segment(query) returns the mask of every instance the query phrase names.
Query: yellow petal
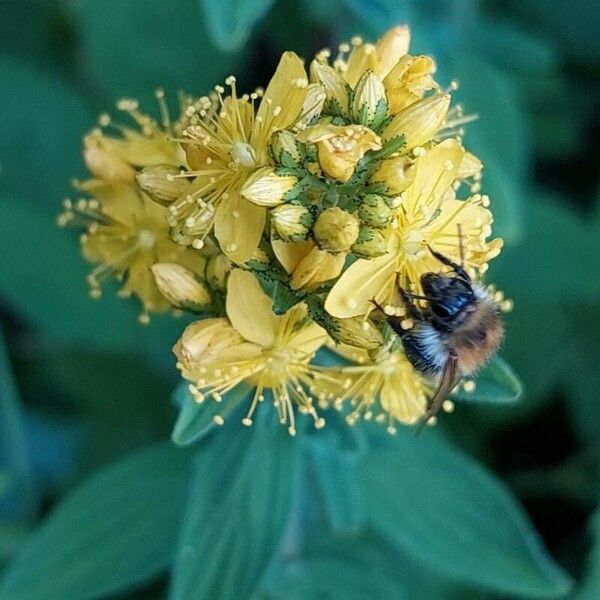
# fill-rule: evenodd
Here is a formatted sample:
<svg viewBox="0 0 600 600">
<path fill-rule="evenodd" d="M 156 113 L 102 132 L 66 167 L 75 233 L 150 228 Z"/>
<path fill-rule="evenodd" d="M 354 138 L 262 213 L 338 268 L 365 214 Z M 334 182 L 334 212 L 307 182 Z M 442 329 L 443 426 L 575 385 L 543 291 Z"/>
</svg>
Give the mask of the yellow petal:
<svg viewBox="0 0 600 600">
<path fill-rule="evenodd" d="M 325 302 L 325 308 L 333 317 L 346 318 L 366 314 L 372 306 L 370 302 L 371 299 L 385 297 L 384 293 L 395 281 L 397 265 L 397 258 L 394 252 L 371 260 L 359 259 L 348 268 L 331 290 Z"/>
<path fill-rule="evenodd" d="M 455 140 L 449 139 L 437 145 L 418 158 L 415 163 L 415 176 L 413 182 L 403 193 L 403 205 L 408 211 L 413 212 L 419 204 L 423 204 L 433 196 L 440 202 L 452 184 L 457 179 L 459 166 L 461 165 L 465 152 L 464 148 Z M 429 201 L 427 204 L 434 205 Z"/>
<path fill-rule="evenodd" d="M 258 169 L 246 180 L 241 189 L 241 195 L 247 200 L 259 206 L 271 207 L 276 206 L 284 202 L 285 195 L 294 187 L 298 180 L 295 176 L 289 175 L 278 175 L 272 167 L 265 166 Z"/>
<path fill-rule="evenodd" d="M 266 208 L 248 202 L 237 193 L 232 192 L 228 198 L 222 199 L 217 208 L 214 221 L 215 234 L 224 253 L 235 263 L 242 264 L 251 257 L 258 245 L 263 232 L 266 216 Z"/>
<path fill-rule="evenodd" d="M 378 60 L 375 45 L 366 43 L 368 44 L 362 44 L 353 50 L 347 62 L 347 69 L 343 72 L 344 79 L 353 89 L 363 74 L 368 70 L 378 73 Z"/>
<path fill-rule="evenodd" d="M 283 129 L 294 123 L 301 113 L 308 83 L 307 76 L 302 61 L 294 52 L 285 52 L 282 56 L 278 66 L 264 94 L 258 109 L 250 143 L 260 153 L 266 146 L 274 129 Z"/>
<path fill-rule="evenodd" d="M 274 342 L 278 327 L 279 318 L 273 313 L 271 300 L 263 291 L 254 275 L 250 272 L 239 269 L 234 269 L 229 276 L 227 289 L 226 304 L 226 312 L 234 328 L 247 340 L 265 347 L 270 347 Z"/>
<path fill-rule="evenodd" d="M 410 28 L 406 25 L 390 28 L 376 43 L 376 51 L 379 64 L 379 69 L 377 74 L 383 79 L 401 57 L 407 54 L 410 46 Z"/>
<path fill-rule="evenodd" d="M 288 343 L 290 347 L 300 350 L 308 354 L 312 354 L 318 350 L 323 345 L 327 339 L 327 334 L 325 330 L 314 322 L 302 328 L 292 336 Z"/>
<path fill-rule="evenodd" d="M 271 238 L 271 244 L 276 257 L 288 273 L 292 273 L 298 265 L 310 252 L 314 248 L 314 243 L 309 240 L 297 243 L 287 242 L 277 239 Z"/>
</svg>

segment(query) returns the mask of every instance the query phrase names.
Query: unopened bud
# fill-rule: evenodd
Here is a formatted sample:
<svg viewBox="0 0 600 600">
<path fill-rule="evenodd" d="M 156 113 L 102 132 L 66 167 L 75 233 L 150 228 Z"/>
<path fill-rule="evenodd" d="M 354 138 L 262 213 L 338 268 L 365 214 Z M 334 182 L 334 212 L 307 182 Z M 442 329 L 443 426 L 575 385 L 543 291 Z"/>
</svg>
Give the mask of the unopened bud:
<svg viewBox="0 0 600 600">
<path fill-rule="evenodd" d="M 355 122 L 359 123 L 366 126 L 370 126 L 384 120 L 387 109 L 387 103 L 385 91 L 383 83 L 380 78 L 371 71 L 367 71 L 362 76 L 356 86 L 352 110 L 352 116 Z"/>
<path fill-rule="evenodd" d="M 301 111 L 300 115 L 294 126 L 296 130 L 306 129 L 308 127 L 314 124 L 322 112 L 324 103 L 327 97 L 324 86 L 319 83 L 312 83 L 307 87 L 305 99 Z"/>
<path fill-rule="evenodd" d="M 271 207 L 276 206 L 284 202 L 285 195 L 294 187 L 297 182 L 297 177 L 289 175 L 278 175 L 273 168 L 267 166 L 259 169 L 252 174 L 246 181 L 241 189 L 241 195 L 249 201 L 260 206 Z"/>
<path fill-rule="evenodd" d="M 271 139 L 271 147 L 273 155 L 277 163 L 282 164 L 289 167 L 293 166 L 297 167 L 302 160 L 302 155 L 294 134 L 287 130 L 281 130 L 274 133 Z"/>
<path fill-rule="evenodd" d="M 140 188 L 152 199 L 163 206 L 167 206 L 184 194 L 188 190 L 190 183 L 186 178 L 178 177 L 173 177 L 179 174 L 179 169 L 175 167 L 166 165 L 156 165 L 147 167 L 136 174 L 136 179 Z"/>
<path fill-rule="evenodd" d="M 335 114 L 347 114 L 348 110 L 348 95 L 349 89 L 344 79 L 340 73 L 328 65 L 313 59 L 310 68 L 311 81 L 322 85 L 325 91 L 326 97 L 326 102 L 330 111 Z"/>
<path fill-rule="evenodd" d="M 384 183 L 387 194 L 399 194 L 409 187 L 413 180 L 415 175 L 415 170 L 411 161 L 405 156 L 398 156 L 380 161 L 377 168 L 371 176 L 370 181 L 376 183 Z"/>
<path fill-rule="evenodd" d="M 359 207 L 359 216 L 361 220 L 361 224 L 377 228 L 383 228 L 390 224 L 393 218 L 393 211 L 390 205 L 390 201 L 382 196 L 374 194 L 367 194 L 361 199 Z"/>
<path fill-rule="evenodd" d="M 200 311 L 206 306 L 211 303 L 211 296 L 203 284 L 199 282 L 194 273 L 178 264 L 172 263 L 156 263 L 151 268 L 157 286 L 162 295 L 174 306 L 181 309 L 196 312 Z"/>
<path fill-rule="evenodd" d="M 206 281 L 212 288 L 221 291 L 226 291 L 227 278 L 231 270 L 231 262 L 226 255 L 219 253 L 210 257 L 207 262 L 205 272 Z"/>
<path fill-rule="evenodd" d="M 271 222 L 279 236 L 285 241 L 290 242 L 297 242 L 306 240 L 313 222 L 313 217 L 309 210 L 305 207 L 301 205 L 289 204 L 282 204 L 271 211 Z"/>
<path fill-rule="evenodd" d="M 451 98 L 449 94 L 436 94 L 412 104 L 397 114 L 385 129 L 383 136 L 384 142 L 400 136 L 404 136 L 404 151 L 408 151 L 417 146 L 421 146 L 432 139 L 441 127 L 447 114 Z"/>
<path fill-rule="evenodd" d="M 333 252 L 347 252 L 358 237 L 360 224 L 358 218 L 353 214 L 349 213 L 338 207 L 334 207 L 324 210 L 318 217 L 313 230 L 313 234 L 321 249 Z"/>
<path fill-rule="evenodd" d="M 343 268 L 346 256 L 344 253 L 332 254 L 315 246 L 308 255 L 301 260 L 294 270 L 290 282 L 291 288 L 295 290 L 302 288 L 303 289 L 313 290 L 323 283 L 339 276 Z"/>
<path fill-rule="evenodd" d="M 383 79 L 400 59 L 407 54 L 410 46 L 410 30 L 408 26 L 404 25 L 391 28 L 376 42 L 376 53 L 379 63 L 378 73 Z"/>
<path fill-rule="evenodd" d="M 327 331 L 332 338 L 337 342 L 368 350 L 373 350 L 383 345 L 384 341 L 383 337 L 378 328 L 368 321 L 365 321 L 361 315 L 357 317 L 347 318 L 342 319 L 333 317 L 329 319 Z"/>
<path fill-rule="evenodd" d="M 380 230 L 370 227 L 361 227 L 357 241 L 353 244 L 351 249 L 354 254 L 362 258 L 374 258 L 382 255 L 387 252 L 387 242 L 384 236 Z"/>
</svg>

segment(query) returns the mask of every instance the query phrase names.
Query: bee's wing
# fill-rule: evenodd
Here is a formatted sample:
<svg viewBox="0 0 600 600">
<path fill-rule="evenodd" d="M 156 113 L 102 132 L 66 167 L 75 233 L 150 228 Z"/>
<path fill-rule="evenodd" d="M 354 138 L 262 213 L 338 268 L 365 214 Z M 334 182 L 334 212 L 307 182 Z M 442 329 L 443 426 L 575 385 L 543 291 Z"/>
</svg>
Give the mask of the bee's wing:
<svg viewBox="0 0 600 600">
<path fill-rule="evenodd" d="M 428 404 L 427 410 L 421 419 L 418 431 L 428 422 L 431 417 L 435 416 L 440 409 L 443 402 L 459 381 L 458 370 L 458 363 L 456 355 L 450 355 L 443 369 L 438 386 Z"/>
</svg>

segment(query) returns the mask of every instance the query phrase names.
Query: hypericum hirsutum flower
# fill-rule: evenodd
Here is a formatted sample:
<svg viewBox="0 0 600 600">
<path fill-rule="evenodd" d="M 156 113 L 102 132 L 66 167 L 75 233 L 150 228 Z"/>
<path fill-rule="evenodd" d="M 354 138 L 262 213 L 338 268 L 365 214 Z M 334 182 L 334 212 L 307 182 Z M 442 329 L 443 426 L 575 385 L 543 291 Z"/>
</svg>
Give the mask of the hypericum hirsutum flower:
<svg viewBox="0 0 600 600">
<path fill-rule="evenodd" d="M 202 98 L 184 97 L 178 119 L 171 121 L 161 92 L 162 125 L 140 113 L 134 100 L 119 103 L 137 122 L 138 129 L 116 126 L 117 135 L 107 135 L 108 116 L 84 140 L 84 159 L 94 179 L 76 185 L 87 197 L 67 202 L 61 223 L 87 221 L 87 232 L 81 237 L 84 256 L 99 264 L 90 277 L 93 295 L 100 295 L 100 280 L 109 273 L 123 280 L 123 293 L 139 296 L 146 312 L 172 307 L 204 316 L 187 327 L 174 348 L 179 368 L 197 402 L 227 402 L 226 393 L 242 385 L 254 389 L 244 424 L 250 424 L 258 403 L 269 397 L 291 433 L 295 433 L 294 408 L 311 415 L 319 427 L 325 422 L 317 414 L 313 401 L 342 408 L 349 404 L 349 423 L 361 417 L 387 422 L 391 432 L 397 422 L 412 424 L 424 414 L 433 384 L 414 368 L 402 350 L 407 337 L 394 332 L 412 326 L 399 286 L 425 307 L 421 279 L 424 274 L 446 272 L 440 254 L 463 266 L 469 276 L 479 278 L 502 247 L 502 240 L 490 238 L 493 219 L 489 198 L 481 193 L 482 162 L 463 147 L 463 125 L 472 119 L 451 103 L 457 83 L 442 88 L 435 80 L 436 64 L 432 57 L 409 54 L 410 30 L 406 26 L 392 28 L 373 45 L 358 38 L 340 45 L 337 56 L 324 49 L 308 64 L 308 75 L 302 60 L 292 52 L 284 53 L 266 89 L 240 95 L 232 75 Z M 356 365 L 326 369 L 312 363 L 316 352 L 325 342 Z M 510 302 L 490 291 L 501 310 L 510 308 Z M 384 315 L 401 317 L 392 329 Z"/>
<path fill-rule="evenodd" d="M 296 434 L 294 409 L 312 416 L 318 428 L 325 422 L 316 412 L 310 390 L 314 385 L 314 377 L 318 370 L 310 362 L 327 338 L 325 331 L 309 319 L 305 308 L 299 305 L 291 309 L 283 316 L 273 314 L 270 298 L 265 295 L 255 277 L 248 272 L 236 268 L 229 276 L 226 307 L 228 319 L 206 319 L 189 325 L 174 349 L 183 376 L 192 382 L 191 391 L 198 402 L 210 401 L 227 402 L 222 396 L 244 382 L 254 388 L 250 408 L 242 423 L 250 425 L 258 404 L 268 397 L 272 400 L 282 423 L 287 423 L 290 434 Z M 223 418 L 216 418 L 217 424 L 222 424 Z"/>
<path fill-rule="evenodd" d="M 402 306 L 397 294 L 396 283 L 398 277 L 402 287 L 420 294 L 420 276 L 425 273 L 439 271 L 439 265 L 429 250 L 430 246 L 457 262 L 461 262 L 459 238 L 462 238 L 465 266 L 469 272 L 485 272 L 489 260 L 498 254 L 501 247 L 501 240 L 485 241 L 491 232 L 492 215 L 488 207 L 489 201 L 486 196 L 475 194 L 464 200 L 457 199 L 454 186 L 460 179 L 460 168 L 466 153 L 461 145 L 453 139 L 449 139 L 428 150 L 422 150 L 416 159 L 414 181 L 398 198 L 393 221 L 385 233 L 387 252 L 380 257 L 355 261 L 342 275 L 329 294 L 325 306 L 329 313 L 341 318 L 367 314 L 374 307 L 370 301 L 374 298 L 383 305 Z"/>
<path fill-rule="evenodd" d="M 184 131 L 182 139 L 190 169 L 183 176 L 193 178 L 189 191 L 170 205 L 170 222 L 178 242 L 199 248 L 214 225 L 214 231 L 222 249 L 234 262 L 241 264 L 250 258 L 259 243 L 265 225 L 266 207 L 278 205 L 295 182 L 294 176 L 279 175 L 274 169 L 267 166 L 272 163 L 268 151 L 268 145 L 274 132 L 293 126 L 303 119 L 308 108 L 304 105 L 307 94 L 308 79 L 301 61 L 293 52 L 285 52 L 274 75 L 265 91 L 237 96 L 235 77 L 230 77 L 225 81 L 231 90 L 231 95 L 224 98 L 225 88 L 216 85 L 214 97 L 204 97 L 188 108 L 190 123 Z"/>
<path fill-rule="evenodd" d="M 90 261 L 99 264 L 88 277 L 92 297 L 100 297 L 102 284 L 109 276 L 124 281 L 119 294 L 125 297 L 135 294 L 144 306 L 139 321 L 147 323 L 150 312 L 165 311 L 173 306 L 157 288 L 151 269 L 154 264 L 161 262 L 176 263 L 198 274 L 203 270 L 203 259 L 197 251 L 181 247 L 170 239 L 166 209 L 151 200 L 136 181 L 136 169 L 178 163 L 179 145 L 169 140 L 169 135 L 175 130 L 168 117 L 162 94 L 158 92 L 158 98 L 163 109 L 164 121 L 163 126 L 139 112 L 136 101 L 126 100 L 120 101 L 117 108 L 130 114 L 139 126 L 139 130 L 119 125 L 114 127 L 121 133 L 121 137 L 111 137 L 98 128 L 84 138 L 84 159 L 94 179 L 75 183 L 76 188 L 87 196 L 65 202 L 64 211 L 59 218 L 59 225 L 70 224 L 87 229 L 81 237 L 82 254 Z M 112 124 L 107 115 L 100 117 L 100 125 L 107 128 Z"/>
</svg>

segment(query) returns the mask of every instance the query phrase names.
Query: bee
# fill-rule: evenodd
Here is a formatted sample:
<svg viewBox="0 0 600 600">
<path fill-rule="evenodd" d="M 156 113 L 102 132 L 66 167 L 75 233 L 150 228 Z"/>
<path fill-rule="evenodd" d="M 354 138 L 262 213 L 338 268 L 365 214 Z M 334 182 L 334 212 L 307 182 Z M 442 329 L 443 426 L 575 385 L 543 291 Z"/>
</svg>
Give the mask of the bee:
<svg viewBox="0 0 600 600">
<path fill-rule="evenodd" d="M 438 413 L 444 400 L 462 378 L 473 374 L 495 354 L 503 340 L 504 329 L 498 304 L 485 288 L 474 282 L 463 267 L 428 246 L 432 255 L 441 263 L 452 270 L 448 274 L 428 272 L 421 276 L 421 283 L 424 295 L 410 294 L 398 284 L 398 290 L 408 315 L 414 324 L 412 328 L 406 329 L 401 326 L 402 318 L 384 314 L 388 323 L 400 338 L 407 358 L 416 370 L 438 383 L 421 421 L 422 426 Z M 420 308 L 414 300 L 426 300 L 426 308 Z M 381 307 L 373 300 L 374 304 L 382 311 Z M 461 263 L 463 254 L 461 242 Z"/>
</svg>

